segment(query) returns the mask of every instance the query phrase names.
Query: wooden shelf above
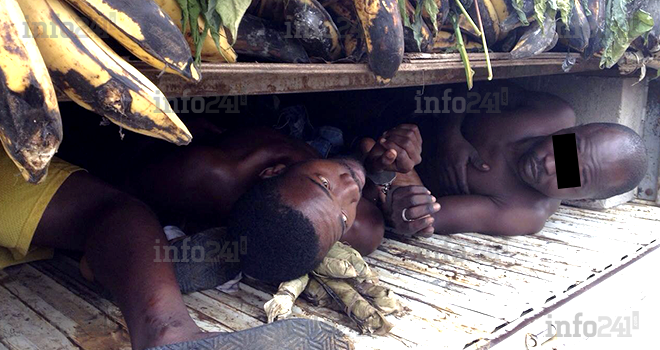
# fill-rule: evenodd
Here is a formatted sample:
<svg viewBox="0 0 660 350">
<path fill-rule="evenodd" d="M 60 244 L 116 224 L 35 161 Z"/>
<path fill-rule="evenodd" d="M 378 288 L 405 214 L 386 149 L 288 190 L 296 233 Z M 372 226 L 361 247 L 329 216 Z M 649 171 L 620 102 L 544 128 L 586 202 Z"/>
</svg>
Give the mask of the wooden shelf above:
<svg viewBox="0 0 660 350">
<path fill-rule="evenodd" d="M 165 74 L 158 78 L 161 72 L 141 62 L 131 62 L 148 77 L 154 81 L 167 97 L 198 96 L 241 95 L 312 92 L 415 86 L 455 83 L 466 81 L 465 73 L 460 56 L 456 54 L 407 54 L 402 65 L 390 84 L 384 86 L 377 83 L 373 74 L 366 64 L 340 63 L 330 64 L 319 63 L 309 64 L 271 63 L 202 63 L 202 81 L 198 84 L 187 82 L 174 74 Z M 591 72 L 599 70 L 598 59 L 584 60 L 579 54 L 545 53 L 531 58 L 520 60 L 509 59 L 509 53 L 491 53 L 491 60 L 495 79 L 502 79 L 544 75 L 565 74 L 562 65 L 569 58 L 576 61 L 568 73 Z M 487 79 L 486 63 L 483 53 L 473 53 L 468 56 L 475 72 L 474 81 Z"/>
</svg>

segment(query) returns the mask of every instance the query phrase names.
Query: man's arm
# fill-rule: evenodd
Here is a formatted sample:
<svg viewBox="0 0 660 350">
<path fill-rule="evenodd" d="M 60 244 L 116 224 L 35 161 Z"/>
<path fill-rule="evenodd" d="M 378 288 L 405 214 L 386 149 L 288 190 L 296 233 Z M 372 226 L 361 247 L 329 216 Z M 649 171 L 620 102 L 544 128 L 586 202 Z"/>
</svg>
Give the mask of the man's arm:
<svg viewBox="0 0 660 350">
<path fill-rule="evenodd" d="M 492 235 L 505 235 L 509 236 L 530 234 L 538 232 L 543 228 L 547 215 L 543 211 L 526 208 L 512 208 L 499 204 L 489 197 L 478 195 L 458 195 L 438 198 L 437 202 L 441 204 L 442 209 L 433 215 L 435 233 L 445 234 L 475 232 Z"/>
</svg>

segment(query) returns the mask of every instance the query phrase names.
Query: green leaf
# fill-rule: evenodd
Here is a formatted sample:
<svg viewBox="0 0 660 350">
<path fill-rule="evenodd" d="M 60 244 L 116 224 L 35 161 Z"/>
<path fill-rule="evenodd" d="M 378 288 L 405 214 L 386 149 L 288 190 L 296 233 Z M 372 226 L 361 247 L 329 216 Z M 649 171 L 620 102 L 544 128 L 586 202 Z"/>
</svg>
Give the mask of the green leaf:
<svg viewBox="0 0 660 350">
<path fill-rule="evenodd" d="M 398 5 L 400 14 L 401 14 L 404 26 L 412 29 L 408 13 L 407 14 L 406 2 L 409 0 L 398 0 Z"/>
<path fill-rule="evenodd" d="M 217 5 L 218 0 L 208 0 L 208 5 L 205 10 L 204 15 L 205 22 L 214 41 L 217 50 L 225 59 L 223 51 L 220 46 L 220 37 L 219 33 L 222 26 L 222 22 L 219 13 L 215 9 Z"/>
<path fill-rule="evenodd" d="M 584 0 L 581 1 L 581 2 L 583 9 L 584 12 L 586 16 L 591 16 L 592 14 L 591 10 L 590 10 L 588 5 L 588 1 Z"/>
<path fill-rule="evenodd" d="M 563 22 L 566 26 L 569 26 L 569 22 L 571 17 L 572 11 L 572 5 L 571 0 L 556 0 L 556 9 L 560 12 L 561 18 Z"/>
<path fill-rule="evenodd" d="M 512 5 L 516 12 L 520 21 L 524 26 L 528 26 L 529 22 L 523 9 L 524 7 L 524 0 L 512 0 Z"/>
<path fill-rule="evenodd" d="M 437 18 L 439 11 L 439 9 L 437 5 L 434 0 L 423 0 L 423 4 L 424 8 L 429 15 L 434 29 L 434 33 L 438 32 L 438 27 Z"/>
<path fill-rule="evenodd" d="M 422 33 L 422 26 L 423 20 L 420 16 L 414 19 L 414 21 L 410 28 L 412 29 L 413 33 L 413 37 L 417 43 L 417 47 L 421 48 L 422 46 L 422 42 L 423 38 Z"/>
<path fill-rule="evenodd" d="M 198 64 L 201 60 L 201 45 L 203 42 L 204 35 L 200 35 L 200 30 L 198 22 L 198 19 L 202 11 L 200 3 L 196 0 L 188 0 L 187 7 L 188 16 L 188 20 L 190 25 L 190 32 L 193 39 L 193 43 L 195 44 L 195 60 Z"/>
<path fill-rule="evenodd" d="M 600 63 L 601 67 L 610 68 L 616 64 L 623 55 L 630 45 L 635 39 L 648 33 L 654 27 L 654 21 L 651 15 L 643 10 L 637 10 L 629 20 L 626 15 L 626 4 L 628 0 L 609 0 L 612 1 L 608 5 L 606 14 L 608 19 L 605 34 L 603 55 Z"/>
<path fill-rule="evenodd" d="M 242 18 L 250 4 L 252 0 L 222 0 L 217 2 L 215 8 L 220 17 L 221 23 L 229 30 L 231 37 L 231 44 L 235 42 L 237 35 L 238 27 Z M 209 0 L 200 0 L 204 2 Z"/>
<path fill-rule="evenodd" d="M 543 27 L 545 19 L 547 6 L 548 5 L 547 0 L 534 0 L 534 9 L 536 18 L 542 30 L 544 29 Z"/>
<path fill-rule="evenodd" d="M 189 23 L 188 4 L 188 0 L 177 0 L 177 2 L 181 10 L 182 14 L 181 22 L 182 32 L 185 33 L 186 31 L 187 26 Z"/>
<path fill-rule="evenodd" d="M 450 15 L 450 19 L 452 23 L 455 33 L 457 40 L 456 46 L 460 54 L 464 67 L 468 89 L 471 90 L 473 86 L 473 77 L 475 73 L 472 69 L 470 63 L 460 29 L 458 23 L 457 15 L 454 11 Z"/>
</svg>

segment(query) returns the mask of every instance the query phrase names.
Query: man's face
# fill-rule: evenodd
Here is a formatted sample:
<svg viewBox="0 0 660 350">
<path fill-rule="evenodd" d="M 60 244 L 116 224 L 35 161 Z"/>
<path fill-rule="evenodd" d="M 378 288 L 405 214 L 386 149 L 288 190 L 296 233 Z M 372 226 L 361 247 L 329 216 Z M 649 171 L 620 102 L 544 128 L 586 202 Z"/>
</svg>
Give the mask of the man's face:
<svg viewBox="0 0 660 350">
<path fill-rule="evenodd" d="M 560 199 L 576 199 L 591 198 L 601 190 L 625 182 L 627 176 L 627 172 L 620 155 L 623 147 L 628 147 L 625 137 L 618 130 L 607 129 L 598 124 L 589 124 L 557 131 L 555 135 L 575 133 L 576 139 L 581 187 L 558 189 L 552 135 L 544 137 L 535 142 L 518 160 L 517 169 L 520 178 L 530 186 L 549 197 Z"/>
<path fill-rule="evenodd" d="M 334 159 L 332 160 L 313 160 L 295 164 L 282 175 L 279 191 L 284 201 L 293 208 L 301 211 L 306 217 L 310 219 L 319 235 L 321 252 L 324 256 L 330 248 L 355 222 L 357 207 L 365 181 L 365 172 L 363 166 L 357 161 L 350 159 Z"/>
</svg>

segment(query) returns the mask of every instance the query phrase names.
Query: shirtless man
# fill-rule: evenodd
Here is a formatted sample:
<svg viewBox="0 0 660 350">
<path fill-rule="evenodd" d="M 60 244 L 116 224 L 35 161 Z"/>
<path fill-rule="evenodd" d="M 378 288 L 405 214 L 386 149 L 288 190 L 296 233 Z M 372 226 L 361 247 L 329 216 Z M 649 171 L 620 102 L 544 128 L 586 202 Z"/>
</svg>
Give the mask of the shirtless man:
<svg viewBox="0 0 660 350">
<path fill-rule="evenodd" d="M 515 96 L 515 102 L 500 113 L 418 115 L 413 119 L 419 123 L 425 142 L 422 156 L 424 160 L 416 169 L 421 179 L 408 180 L 406 184 L 422 183 L 437 196 L 442 209 L 433 215 L 435 233 L 447 234 L 465 232 L 476 232 L 495 235 L 521 235 L 535 233 L 542 229 L 546 220 L 556 211 L 562 199 L 602 199 L 626 192 L 638 185 L 647 169 L 646 155 L 642 140 L 634 131 L 622 125 L 607 123 L 596 123 L 576 126 L 575 113 L 567 103 L 552 95 L 526 91 L 509 85 L 509 96 Z M 577 146 L 581 187 L 558 189 L 552 135 L 575 133 Z M 421 215 L 394 203 L 394 208 L 390 209 L 389 218 L 401 222 L 398 218 L 417 219 Z M 429 94 L 440 97 L 445 94 L 443 90 L 428 89 Z M 395 228 L 403 234 L 408 232 L 395 224 Z"/>
<path fill-rule="evenodd" d="M 373 202 L 363 197 L 363 189 L 368 182 L 363 164 L 373 173 L 385 171 L 408 172 L 421 161 L 422 143 L 418 128 L 413 125 L 401 125 L 391 129 L 385 141 L 354 158 L 322 159 L 316 151 L 305 143 L 268 128 L 236 129 L 222 132 L 203 118 L 185 120 L 195 139 L 188 147 L 178 147 L 156 141 L 149 146 L 131 146 L 116 165 L 107 159 L 118 151 L 117 139 L 96 141 L 106 149 L 91 153 L 87 148 L 77 162 L 144 201 L 154 210 L 164 225 L 174 225 L 191 235 L 214 227 L 227 226 L 228 236 L 212 238 L 224 243 L 244 240 L 246 244 L 240 257 L 241 272 L 252 277 L 269 282 L 280 282 L 297 278 L 313 269 L 336 241 L 341 240 L 365 255 L 375 250 L 381 242 L 384 231 L 382 214 Z M 215 266 L 217 273 L 196 275 L 218 277 L 199 281 L 183 287 L 184 291 L 215 287 L 235 277 L 237 271 Z M 413 197 L 428 215 L 438 209 L 430 193 L 423 186 L 414 186 L 399 192 L 402 197 Z M 432 218 L 409 224 L 412 230 L 430 229 Z M 364 193 L 374 193 L 368 186 Z M 128 159 L 132 151 L 135 159 Z"/>
</svg>

